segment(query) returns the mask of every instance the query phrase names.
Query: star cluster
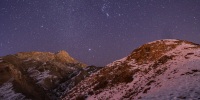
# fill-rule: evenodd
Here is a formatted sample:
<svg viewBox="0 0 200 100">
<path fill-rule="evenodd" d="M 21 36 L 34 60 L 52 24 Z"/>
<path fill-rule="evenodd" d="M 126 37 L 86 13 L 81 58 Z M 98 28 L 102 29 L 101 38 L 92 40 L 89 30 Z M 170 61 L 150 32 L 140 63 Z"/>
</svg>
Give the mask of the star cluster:
<svg viewBox="0 0 200 100">
<path fill-rule="evenodd" d="M 134 49 L 143 44 L 154 40 L 168 38 L 173 38 L 191 41 L 196 43 L 200 43 L 200 0 L 0 0 L 0 56 L 17 53 L 17 52 L 34 51 L 41 51 L 56 52 L 60 50 L 65 50 L 73 57 L 90 65 L 95 65 L 102 66 L 115 60 L 126 56 Z"/>
</svg>

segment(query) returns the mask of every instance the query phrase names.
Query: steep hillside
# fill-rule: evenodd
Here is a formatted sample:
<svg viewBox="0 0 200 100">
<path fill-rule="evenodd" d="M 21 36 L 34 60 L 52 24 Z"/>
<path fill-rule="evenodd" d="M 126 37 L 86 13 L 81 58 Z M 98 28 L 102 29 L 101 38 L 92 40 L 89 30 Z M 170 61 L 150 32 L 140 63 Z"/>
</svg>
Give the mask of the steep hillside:
<svg viewBox="0 0 200 100">
<path fill-rule="evenodd" d="M 82 63 L 79 62 L 73 58 L 69 56 L 69 54 L 65 51 L 60 51 L 60 52 L 53 54 L 55 53 L 43 52 L 24 52 L 13 55 L 11 55 L 5 56 L 0 58 L 0 100 L 21 100 L 25 99 L 42 100 L 51 100 L 58 99 L 62 94 L 66 92 L 77 84 L 86 77 L 90 75 L 91 73 L 96 71 L 101 68 L 98 68 L 94 66 L 90 66 L 86 67 L 86 65 Z"/>
<path fill-rule="evenodd" d="M 144 100 L 175 100 L 184 99 L 199 100 L 200 98 L 200 63 L 200 45 L 185 41 L 177 40 L 167 39 L 165 40 L 160 40 L 149 43 L 142 46 L 135 50 L 128 56 L 124 58 L 107 65 L 105 68 L 103 68 L 81 82 L 68 92 L 63 98 L 65 100 L 75 100 L 73 99 L 82 100 L 86 99 L 89 100 L 109 100 L 107 99 L 116 100 L 135 100 L 139 99 Z"/>
</svg>

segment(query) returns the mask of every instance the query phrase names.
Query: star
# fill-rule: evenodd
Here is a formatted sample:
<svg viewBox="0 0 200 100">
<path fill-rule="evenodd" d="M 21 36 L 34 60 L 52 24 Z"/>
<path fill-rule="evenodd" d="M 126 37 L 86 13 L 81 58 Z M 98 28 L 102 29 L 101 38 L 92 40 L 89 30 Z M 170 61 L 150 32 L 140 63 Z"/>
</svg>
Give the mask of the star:
<svg viewBox="0 0 200 100">
<path fill-rule="evenodd" d="M 106 13 L 106 16 L 109 17 L 109 13 Z"/>
</svg>

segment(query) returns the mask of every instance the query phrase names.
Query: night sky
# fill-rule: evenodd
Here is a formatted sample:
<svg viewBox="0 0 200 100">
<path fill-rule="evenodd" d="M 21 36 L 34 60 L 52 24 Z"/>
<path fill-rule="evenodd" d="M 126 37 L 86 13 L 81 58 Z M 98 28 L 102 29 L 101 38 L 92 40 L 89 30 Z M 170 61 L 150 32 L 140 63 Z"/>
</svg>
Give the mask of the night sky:
<svg viewBox="0 0 200 100">
<path fill-rule="evenodd" d="M 181 39 L 191 41 L 196 43 L 200 43 L 200 0 L 0 0 L 0 56 L 4 56 L 10 54 L 14 54 L 18 52 L 35 51 L 39 51 L 56 52 L 60 50 L 65 50 L 73 57 L 89 65 L 103 66 L 113 61 L 126 56 L 137 47 L 145 43 L 159 39 L 172 38 Z"/>
</svg>

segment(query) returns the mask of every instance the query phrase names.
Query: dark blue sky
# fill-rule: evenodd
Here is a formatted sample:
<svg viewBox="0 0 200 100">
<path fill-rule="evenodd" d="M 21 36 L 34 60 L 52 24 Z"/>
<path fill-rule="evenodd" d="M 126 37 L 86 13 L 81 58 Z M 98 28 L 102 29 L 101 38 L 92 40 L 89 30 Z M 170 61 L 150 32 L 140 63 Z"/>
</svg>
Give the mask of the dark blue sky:
<svg viewBox="0 0 200 100">
<path fill-rule="evenodd" d="M 17 52 L 34 51 L 41 51 L 56 52 L 60 50 L 65 50 L 73 57 L 89 65 L 105 65 L 115 60 L 126 56 L 134 49 L 143 44 L 154 40 L 168 38 L 173 38 L 191 41 L 196 43 L 200 43 L 200 0 L 0 0 L 0 56 L 17 53 Z"/>
</svg>

